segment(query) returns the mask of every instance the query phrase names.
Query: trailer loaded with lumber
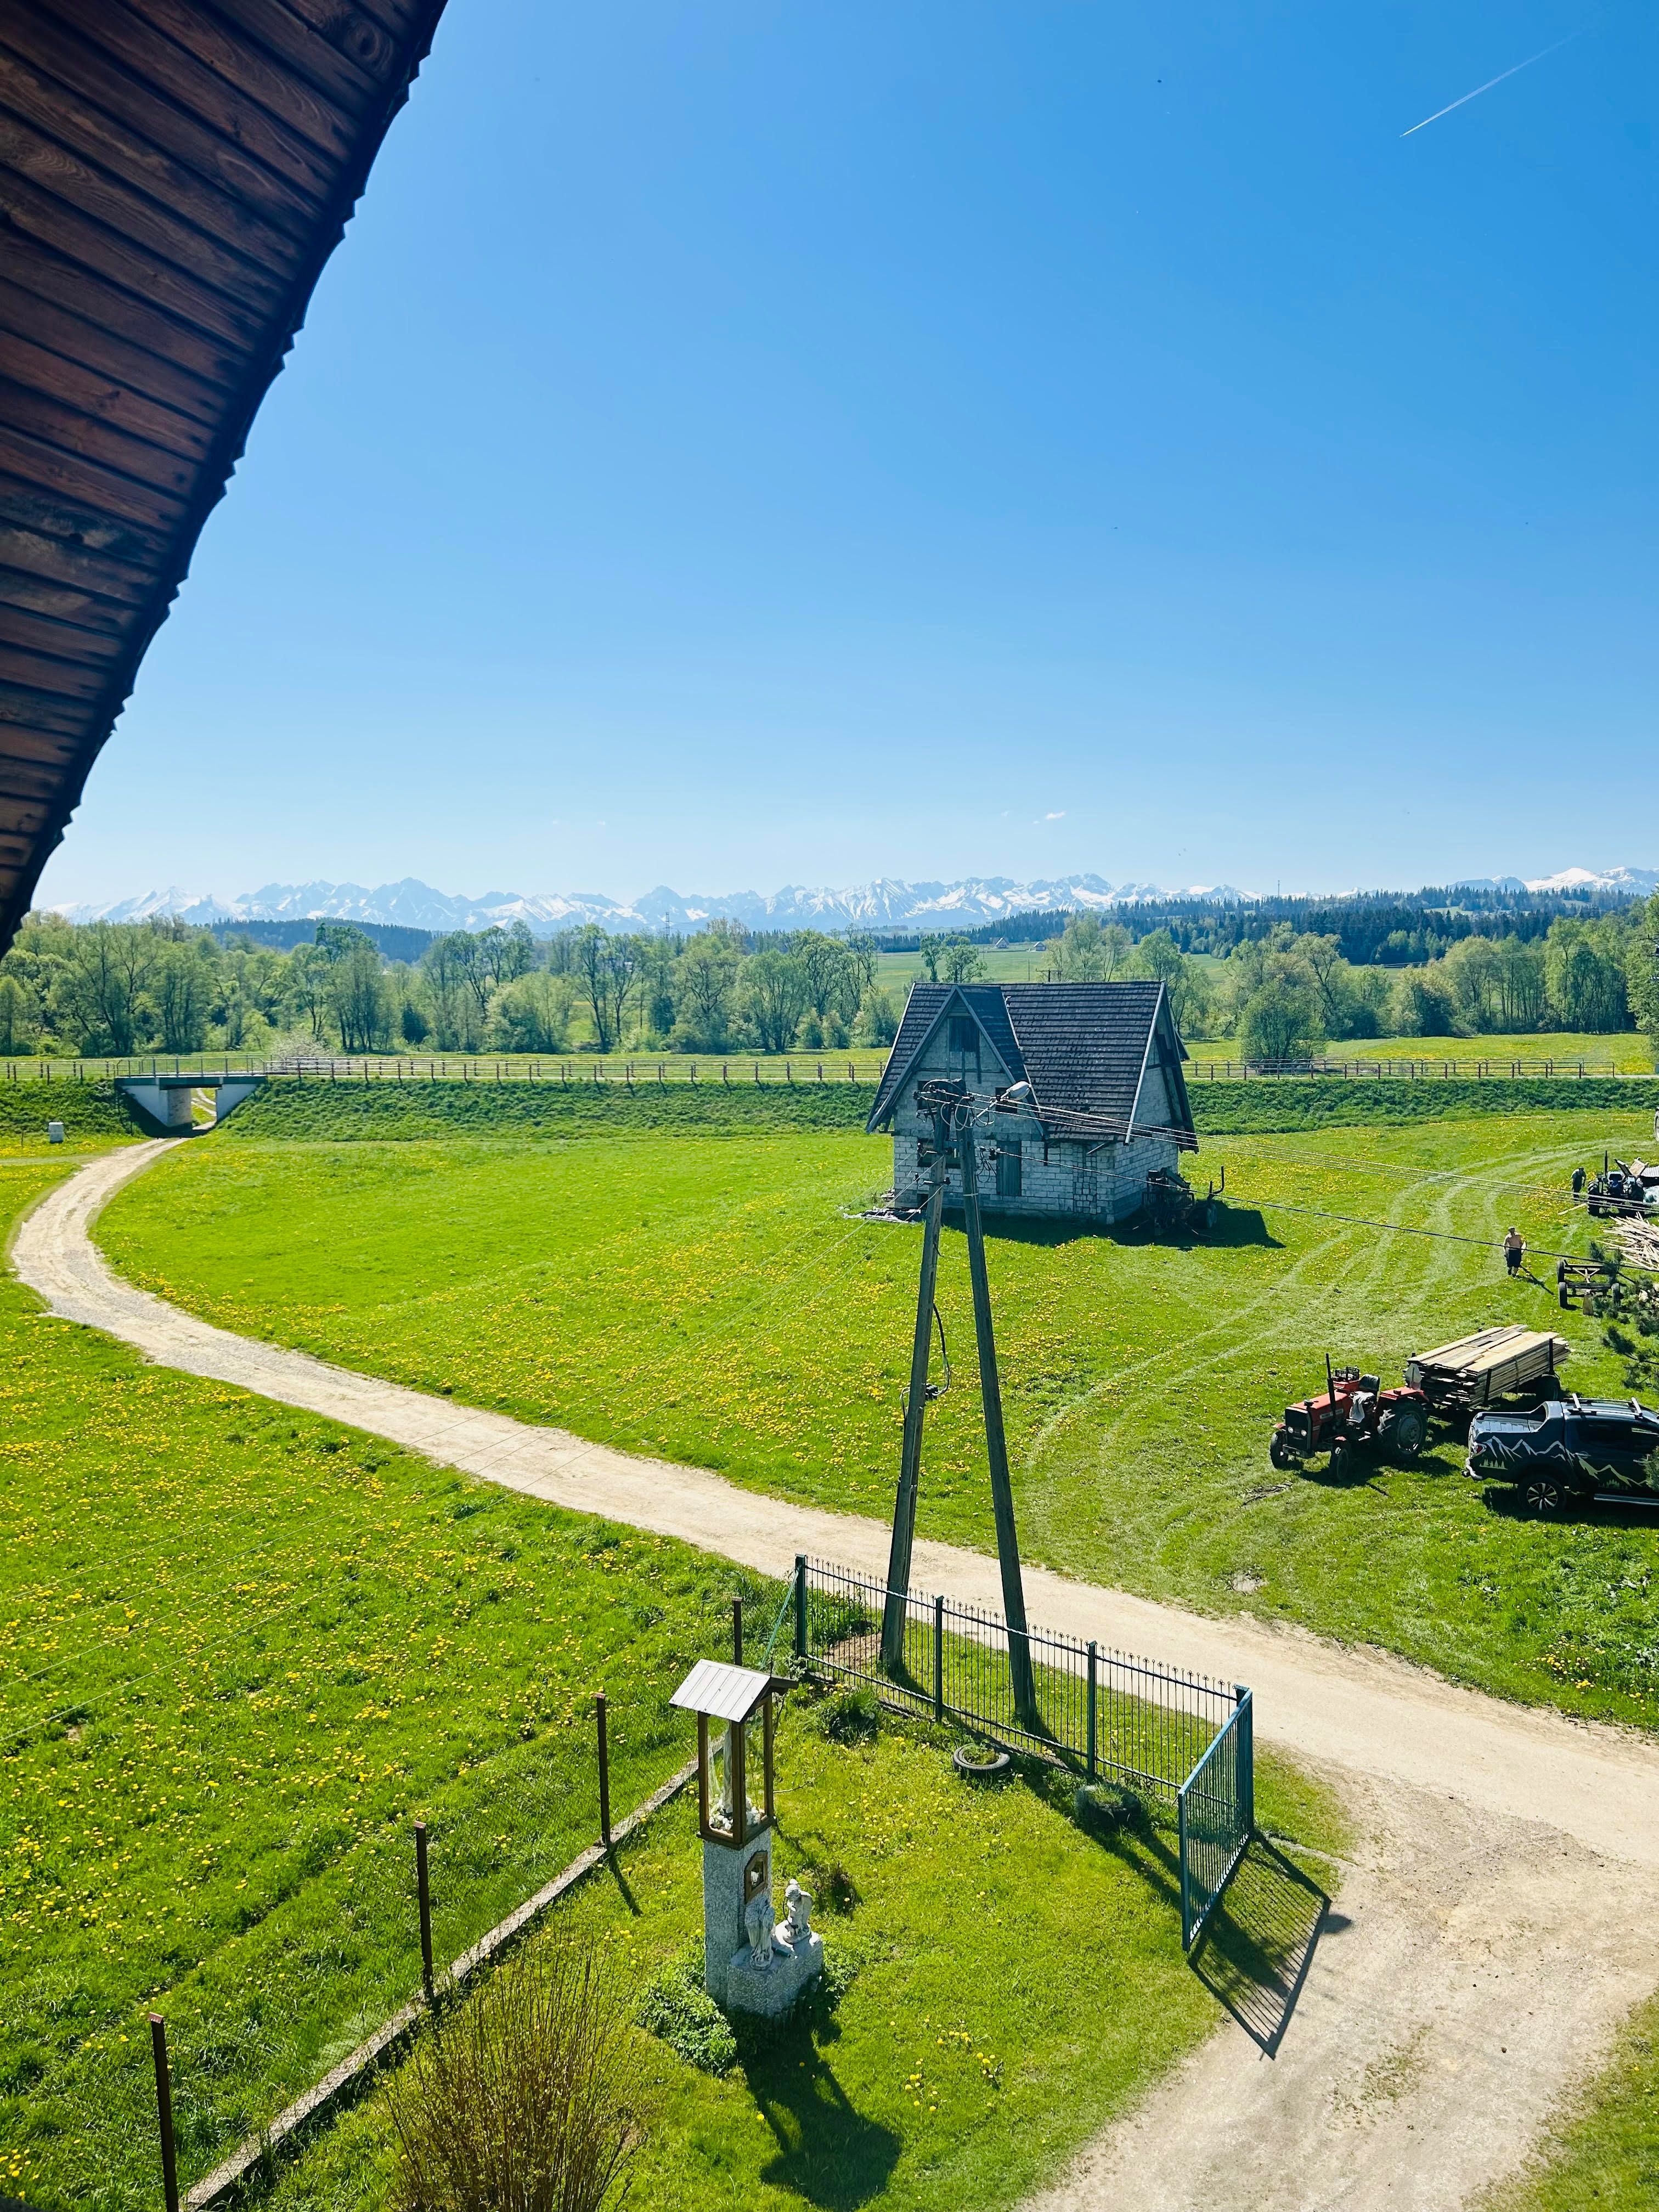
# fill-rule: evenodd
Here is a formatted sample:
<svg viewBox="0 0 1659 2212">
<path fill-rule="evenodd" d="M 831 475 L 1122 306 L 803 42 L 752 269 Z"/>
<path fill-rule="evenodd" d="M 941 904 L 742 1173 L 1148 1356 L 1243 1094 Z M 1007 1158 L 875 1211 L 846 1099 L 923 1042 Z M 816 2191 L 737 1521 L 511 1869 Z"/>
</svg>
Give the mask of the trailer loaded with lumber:
<svg viewBox="0 0 1659 2212">
<path fill-rule="evenodd" d="M 1514 1324 L 1493 1327 L 1413 1358 L 1406 1368 L 1407 1384 L 1421 1390 L 1436 1414 L 1444 1417 L 1471 1413 L 1499 1400 L 1528 1393 L 1547 1399 L 1560 1395 L 1555 1377 L 1570 1352 L 1568 1342 L 1556 1335 Z"/>
</svg>

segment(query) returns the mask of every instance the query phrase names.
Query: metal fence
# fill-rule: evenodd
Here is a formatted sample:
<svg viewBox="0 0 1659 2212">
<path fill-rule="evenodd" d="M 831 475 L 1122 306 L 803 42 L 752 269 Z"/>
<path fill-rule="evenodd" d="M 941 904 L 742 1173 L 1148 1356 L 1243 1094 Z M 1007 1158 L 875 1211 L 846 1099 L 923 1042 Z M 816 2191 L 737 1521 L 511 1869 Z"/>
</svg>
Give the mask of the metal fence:
<svg viewBox="0 0 1659 2212">
<path fill-rule="evenodd" d="M 1249 1843 L 1254 1819 L 1252 1695 L 1247 1688 L 1164 1666 L 1141 1657 L 1037 1628 L 1026 1631 L 1036 1695 L 1036 1714 L 1021 1714 L 1015 1705 L 1007 1626 L 997 1613 L 911 1591 L 906 1598 L 902 1661 L 890 1670 L 881 1666 L 881 1627 L 889 1591 L 882 1581 L 801 1555 L 797 1558 L 793 1601 L 794 1651 L 799 1661 L 815 1675 L 866 1683 L 890 1708 L 940 1723 L 953 1721 L 995 1741 L 1091 1779 L 1104 1776 L 1162 1799 L 1176 1810 L 1179 1834 L 1183 1943 L 1193 1947 Z"/>
</svg>

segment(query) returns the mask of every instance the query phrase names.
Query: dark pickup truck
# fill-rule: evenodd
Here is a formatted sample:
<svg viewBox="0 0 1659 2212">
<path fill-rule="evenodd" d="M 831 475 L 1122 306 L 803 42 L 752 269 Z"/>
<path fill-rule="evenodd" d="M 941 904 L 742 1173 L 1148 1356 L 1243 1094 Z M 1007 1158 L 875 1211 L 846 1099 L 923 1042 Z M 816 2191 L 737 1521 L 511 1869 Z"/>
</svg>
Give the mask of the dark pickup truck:
<svg viewBox="0 0 1659 2212">
<path fill-rule="evenodd" d="M 1476 1412 L 1470 1425 L 1467 1473 L 1471 1479 L 1510 1485 L 1518 1489 L 1528 1512 L 1542 1515 L 1559 1511 L 1569 1498 L 1659 1504 L 1659 1413 L 1635 1401 L 1587 1401 L 1571 1396 L 1528 1412 Z"/>
</svg>

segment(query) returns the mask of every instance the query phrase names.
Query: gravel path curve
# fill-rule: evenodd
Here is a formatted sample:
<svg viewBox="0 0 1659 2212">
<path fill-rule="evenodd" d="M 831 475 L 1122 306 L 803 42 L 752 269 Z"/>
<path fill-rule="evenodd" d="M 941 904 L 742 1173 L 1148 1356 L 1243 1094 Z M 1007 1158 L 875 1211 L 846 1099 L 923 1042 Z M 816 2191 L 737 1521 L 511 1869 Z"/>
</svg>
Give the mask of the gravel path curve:
<svg viewBox="0 0 1659 2212">
<path fill-rule="evenodd" d="M 1243 2030 L 1218 2034 L 1041 2201 L 1045 2212 L 1199 2212 L 1200 2207 L 1452 2212 L 1516 2165 L 1564 2089 L 1595 2064 L 1623 2011 L 1659 1982 L 1659 1937 L 1648 1897 L 1659 1861 L 1659 1746 L 1617 1730 L 1502 1704 L 1372 1650 L 1346 1650 L 1293 1629 L 1240 1619 L 1211 1620 L 1039 1570 L 1027 1570 L 1028 1607 L 1042 1625 L 1253 1686 L 1259 1735 L 1323 1773 L 1353 1804 L 1362 1843 L 1333 1880 L 1340 1908 L 1326 1920 L 1289 2033 L 1272 2058 Z M 11 1264 L 54 1313 L 127 1341 L 152 1360 L 330 1417 L 503 1486 L 672 1536 L 776 1575 L 804 1550 L 879 1575 L 887 1556 L 884 1526 L 742 1489 L 708 1472 L 649 1460 L 352 1372 L 201 1322 L 114 1275 L 88 1234 L 102 1204 L 178 1140 L 155 1140 L 100 1157 L 48 1194 L 15 1233 Z M 916 1586 L 988 1607 L 1000 1604 L 995 1561 L 948 1545 L 917 1542 Z"/>
</svg>

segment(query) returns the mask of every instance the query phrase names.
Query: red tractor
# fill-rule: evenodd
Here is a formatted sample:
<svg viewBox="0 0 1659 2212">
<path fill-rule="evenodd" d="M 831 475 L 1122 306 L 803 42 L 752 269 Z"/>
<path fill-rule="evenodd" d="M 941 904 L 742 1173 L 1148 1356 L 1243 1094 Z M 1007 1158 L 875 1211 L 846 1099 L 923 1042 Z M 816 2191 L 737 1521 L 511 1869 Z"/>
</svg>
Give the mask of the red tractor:
<svg viewBox="0 0 1659 2212">
<path fill-rule="evenodd" d="M 1378 1379 L 1349 1365 L 1334 1370 L 1327 1355 L 1328 1393 L 1291 1405 L 1273 1433 L 1269 1449 L 1272 1465 L 1280 1470 L 1297 1468 L 1318 1453 L 1329 1452 L 1331 1473 L 1339 1474 L 1356 1452 L 1375 1453 L 1406 1462 L 1415 1460 L 1427 1439 L 1430 1407 L 1425 1392 L 1412 1387 L 1382 1389 Z"/>
</svg>

